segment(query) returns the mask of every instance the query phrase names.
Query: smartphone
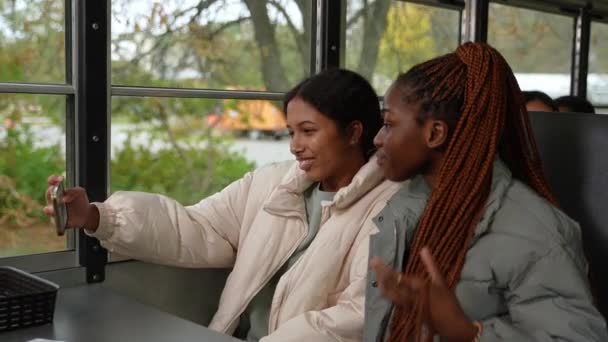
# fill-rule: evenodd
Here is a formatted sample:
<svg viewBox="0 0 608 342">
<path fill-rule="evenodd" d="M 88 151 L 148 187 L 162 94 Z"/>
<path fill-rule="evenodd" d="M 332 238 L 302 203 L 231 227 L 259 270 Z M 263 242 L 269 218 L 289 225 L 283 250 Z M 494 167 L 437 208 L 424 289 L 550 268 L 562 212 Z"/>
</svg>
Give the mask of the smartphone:
<svg viewBox="0 0 608 342">
<path fill-rule="evenodd" d="M 53 204 L 55 215 L 55 223 L 57 235 L 60 236 L 64 235 L 65 230 L 67 225 L 67 209 L 66 205 L 63 201 L 64 191 L 63 181 L 60 183 L 51 190 L 51 197 Z"/>
</svg>

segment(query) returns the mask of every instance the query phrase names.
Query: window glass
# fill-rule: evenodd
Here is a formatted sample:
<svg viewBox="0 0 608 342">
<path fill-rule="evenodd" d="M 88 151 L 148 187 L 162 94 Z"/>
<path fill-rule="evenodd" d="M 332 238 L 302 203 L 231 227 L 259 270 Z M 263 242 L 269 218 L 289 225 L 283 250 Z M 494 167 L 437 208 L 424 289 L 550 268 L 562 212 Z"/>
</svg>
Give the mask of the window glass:
<svg viewBox="0 0 608 342">
<path fill-rule="evenodd" d="M 603 105 L 608 105 L 608 45 L 605 43 L 608 42 L 608 24 L 593 22 L 591 26 L 591 34 L 589 58 L 589 72 L 587 82 L 587 92 L 589 100 L 594 104 Z M 605 107 L 602 111 L 606 112 Z"/>
<path fill-rule="evenodd" d="M 284 116 L 279 103 L 263 100 L 228 100 L 161 98 L 114 97 L 112 101 L 112 112 L 111 139 L 112 145 L 111 178 L 111 190 L 138 190 L 165 194 L 185 204 L 192 204 L 220 190 L 252 169 L 275 161 L 290 160 L 294 159 L 289 150 L 289 143 Z"/>
<path fill-rule="evenodd" d="M 355 0 L 347 2 L 347 10 L 345 42 L 345 62 L 346 68 L 359 72 L 371 82 L 381 96 L 399 73 L 404 72 L 414 65 L 429 59 L 452 51 L 458 46 L 459 38 L 459 11 L 399 1 L 382 0 L 368 1 Z"/>
<path fill-rule="evenodd" d="M 231 0 L 215 1 L 179 0 L 153 1 L 145 0 L 112 0 L 112 38 L 111 47 L 113 84 L 199 88 L 285 91 L 310 73 L 311 20 L 313 1 L 279 0 Z"/>
<path fill-rule="evenodd" d="M 543 91 L 553 98 L 569 94 L 570 87 L 571 54 L 573 35 L 573 17 L 553 14 L 491 3 L 489 11 L 488 42 L 501 52 L 513 70 L 522 90 L 534 90 Z"/>
<path fill-rule="evenodd" d="M 13 0 L 11 1 L 0 1 L 0 82 L 57 83 L 64 83 L 66 66 L 65 51 L 65 18 L 64 0 Z"/>
<path fill-rule="evenodd" d="M 66 250 L 66 237 L 58 237 L 54 227 L 42 211 L 45 201 L 45 181 L 50 174 L 65 174 L 65 96 L 44 95 L 0 94 L 0 116 L 2 120 L 0 128 L 0 257 Z"/>
</svg>

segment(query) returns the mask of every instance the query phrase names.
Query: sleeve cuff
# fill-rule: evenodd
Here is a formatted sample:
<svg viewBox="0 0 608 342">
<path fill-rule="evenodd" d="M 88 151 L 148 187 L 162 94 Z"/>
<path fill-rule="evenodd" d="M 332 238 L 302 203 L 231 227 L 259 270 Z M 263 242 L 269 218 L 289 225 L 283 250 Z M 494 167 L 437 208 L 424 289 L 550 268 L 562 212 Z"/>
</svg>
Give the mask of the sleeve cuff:
<svg viewBox="0 0 608 342">
<path fill-rule="evenodd" d="M 99 212 L 99 225 L 96 231 L 94 232 L 84 229 L 85 233 L 89 236 L 94 237 L 100 240 L 107 240 L 112 237 L 115 228 L 116 218 L 115 212 L 106 204 L 98 202 L 93 202 L 92 205 L 96 206 Z"/>
</svg>

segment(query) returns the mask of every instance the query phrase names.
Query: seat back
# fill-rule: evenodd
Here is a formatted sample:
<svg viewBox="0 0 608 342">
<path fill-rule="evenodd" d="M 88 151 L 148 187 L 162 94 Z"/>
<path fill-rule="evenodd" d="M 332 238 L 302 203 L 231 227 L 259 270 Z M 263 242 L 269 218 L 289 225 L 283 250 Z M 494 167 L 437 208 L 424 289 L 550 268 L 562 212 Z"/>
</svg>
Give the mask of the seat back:
<svg viewBox="0 0 608 342">
<path fill-rule="evenodd" d="M 590 114 L 570 113 L 534 112 L 530 114 L 532 126 L 540 152 L 547 178 L 563 210 L 571 217 L 580 223 L 583 234 L 584 245 L 591 267 L 593 286 L 600 311 L 607 317 L 608 311 L 608 272 L 603 272 L 601 263 L 608 260 L 608 116 Z"/>
</svg>

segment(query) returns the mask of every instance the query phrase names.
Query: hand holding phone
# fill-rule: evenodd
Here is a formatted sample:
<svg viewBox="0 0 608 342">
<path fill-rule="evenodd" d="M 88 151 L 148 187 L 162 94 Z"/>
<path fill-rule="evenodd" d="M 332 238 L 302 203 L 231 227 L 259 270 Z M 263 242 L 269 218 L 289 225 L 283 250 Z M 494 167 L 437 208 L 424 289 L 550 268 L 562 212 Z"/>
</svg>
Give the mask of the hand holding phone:
<svg viewBox="0 0 608 342">
<path fill-rule="evenodd" d="M 51 190 L 51 196 L 55 217 L 54 222 L 55 220 L 56 231 L 58 236 L 64 235 L 67 224 L 67 207 L 63 199 L 65 191 L 64 189 L 63 180 Z"/>
<path fill-rule="evenodd" d="M 47 204 L 42 211 L 48 216 L 54 219 L 56 230 L 58 235 L 63 235 L 66 229 L 77 228 L 84 228 L 94 233 L 98 228 L 100 219 L 99 212 L 96 207 L 90 204 L 85 188 L 79 187 L 64 188 L 64 176 L 52 175 L 48 177 L 47 188 L 45 195 Z"/>
</svg>

